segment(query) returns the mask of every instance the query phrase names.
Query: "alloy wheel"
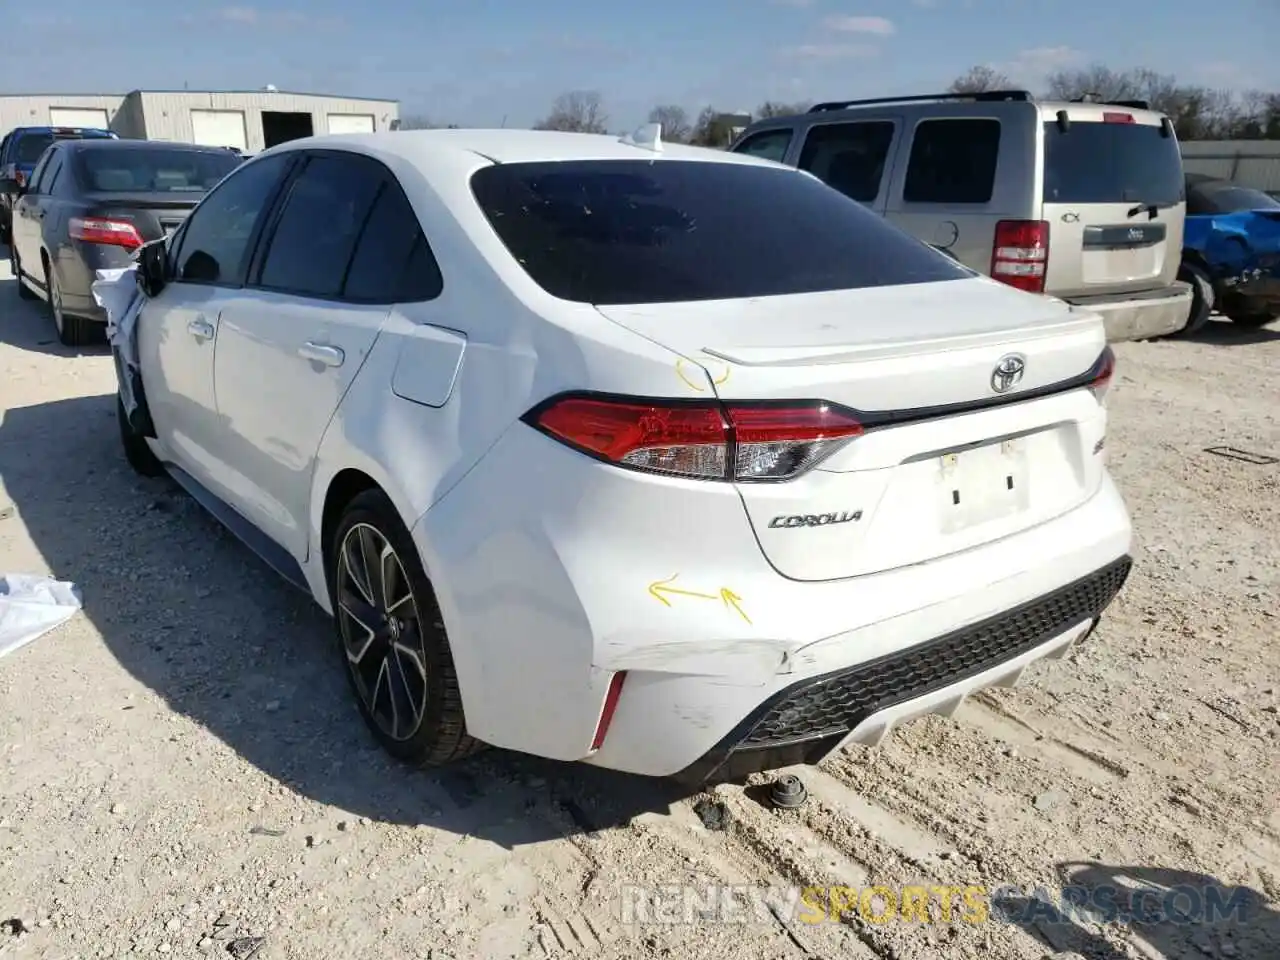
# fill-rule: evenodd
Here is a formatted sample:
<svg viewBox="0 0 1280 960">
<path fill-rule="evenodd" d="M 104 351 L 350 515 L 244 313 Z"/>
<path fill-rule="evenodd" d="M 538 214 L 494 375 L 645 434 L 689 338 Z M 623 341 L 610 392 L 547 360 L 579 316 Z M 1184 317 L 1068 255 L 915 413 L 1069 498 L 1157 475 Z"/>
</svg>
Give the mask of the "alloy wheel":
<svg viewBox="0 0 1280 960">
<path fill-rule="evenodd" d="M 381 732 L 394 741 L 404 741 L 415 735 L 422 723 L 427 701 L 427 663 L 417 602 L 404 566 L 386 536 L 372 525 L 358 522 L 349 529 L 340 543 L 335 587 L 336 613 L 347 664 L 364 707 Z"/>
<path fill-rule="evenodd" d="M 62 294 L 55 275 L 51 270 L 48 276 L 48 288 L 50 309 L 56 330 L 60 335 L 63 333 L 65 320 L 63 309 Z"/>
</svg>

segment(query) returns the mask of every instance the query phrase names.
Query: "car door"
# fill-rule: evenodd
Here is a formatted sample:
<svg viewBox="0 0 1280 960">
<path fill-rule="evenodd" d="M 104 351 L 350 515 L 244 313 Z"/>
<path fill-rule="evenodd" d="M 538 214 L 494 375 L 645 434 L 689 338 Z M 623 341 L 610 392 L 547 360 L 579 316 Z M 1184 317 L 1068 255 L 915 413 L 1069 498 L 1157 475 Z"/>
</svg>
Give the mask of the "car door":
<svg viewBox="0 0 1280 960">
<path fill-rule="evenodd" d="M 219 496 L 227 495 L 216 459 L 209 453 L 221 429 L 214 393 L 213 366 L 219 318 L 225 304 L 239 297 L 254 244 L 293 161 L 290 153 L 263 158 L 236 170 L 200 203 L 174 238 L 169 257 L 169 281 L 156 297 L 143 305 L 137 326 L 137 347 L 148 404 L 163 457 Z"/>
<path fill-rule="evenodd" d="M 253 524 L 300 560 L 306 559 L 310 484 L 316 454 L 326 428 L 372 346 L 391 308 L 388 301 L 369 303 L 344 293 L 344 283 L 363 231 L 377 232 L 388 197 L 404 197 L 387 168 L 370 158 L 344 152 L 308 151 L 289 187 L 250 271 L 249 290 L 223 308 L 213 380 L 224 427 L 217 453 L 236 502 Z"/>
<path fill-rule="evenodd" d="M 57 151 L 50 149 L 44 153 L 33 170 L 31 178 L 21 195 L 15 196 L 12 223 L 12 243 L 23 273 L 38 283 L 43 284 L 44 279 L 40 256 L 42 211 L 41 200 L 42 183 L 48 180 L 46 174 Z"/>
</svg>

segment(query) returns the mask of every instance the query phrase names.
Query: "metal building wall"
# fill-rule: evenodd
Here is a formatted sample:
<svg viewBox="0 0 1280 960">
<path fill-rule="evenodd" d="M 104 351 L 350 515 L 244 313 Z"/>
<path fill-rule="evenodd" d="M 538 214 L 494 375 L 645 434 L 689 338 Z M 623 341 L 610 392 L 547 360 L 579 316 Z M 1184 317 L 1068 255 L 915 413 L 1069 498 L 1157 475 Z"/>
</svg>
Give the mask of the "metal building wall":
<svg viewBox="0 0 1280 960">
<path fill-rule="evenodd" d="M 264 91 L 230 92 L 143 91 L 132 95 L 140 98 L 146 138 L 192 142 L 195 136 L 191 118 L 191 110 L 238 111 L 244 114 L 247 151 L 254 154 L 264 149 L 262 115 L 264 111 L 298 112 L 311 114 L 314 134 L 320 135 L 328 133 L 328 114 L 349 114 L 372 115 L 376 131 L 387 130 L 399 115 L 399 104 L 394 101 L 333 97 L 317 95 Z"/>
<path fill-rule="evenodd" d="M 1194 141 L 1181 144 L 1184 168 L 1187 172 L 1198 173 L 1235 181 L 1243 185 L 1270 192 L 1280 191 L 1280 141 L 1270 140 L 1253 141 Z"/>
<path fill-rule="evenodd" d="M 114 128 L 115 119 L 124 99 L 123 94 L 29 94 L 25 95 L 0 95 L 0 137 L 19 126 L 46 126 L 51 124 L 50 107 L 63 107 L 107 110 L 108 120 Z"/>
</svg>

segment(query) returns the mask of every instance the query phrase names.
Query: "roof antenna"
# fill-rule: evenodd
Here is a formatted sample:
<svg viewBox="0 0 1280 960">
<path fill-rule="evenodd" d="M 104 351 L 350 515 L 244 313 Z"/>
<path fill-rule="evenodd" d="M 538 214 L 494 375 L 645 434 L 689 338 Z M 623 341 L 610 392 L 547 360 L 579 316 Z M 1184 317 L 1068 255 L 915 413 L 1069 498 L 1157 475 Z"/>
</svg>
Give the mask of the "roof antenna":
<svg viewBox="0 0 1280 960">
<path fill-rule="evenodd" d="M 663 152 L 663 145 L 661 139 L 662 127 L 661 123 L 648 123 L 637 128 L 633 133 L 625 135 L 619 138 L 620 142 L 658 153 Z"/>
</svg>

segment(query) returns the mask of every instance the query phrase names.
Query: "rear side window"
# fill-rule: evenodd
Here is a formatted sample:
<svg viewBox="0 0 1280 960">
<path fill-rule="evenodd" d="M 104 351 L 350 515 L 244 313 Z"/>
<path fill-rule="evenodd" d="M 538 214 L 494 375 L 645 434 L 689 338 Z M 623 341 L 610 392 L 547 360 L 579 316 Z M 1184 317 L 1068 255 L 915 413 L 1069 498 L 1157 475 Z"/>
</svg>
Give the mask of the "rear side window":
<svg viewBox="0 0 1280 960">
<path fill-rule="evenodd" d="M 1001 123 L 993 119 L 940 119 L 922 121 L 916 126 L 903 190 L 903 201 L 909 203 L 962 204 L 986 204 L 993 196 L 1001 137 Z"/>
<path fill-rule="evenodd" d="M 894 135 L 895 125 L 887 121 L 870 121 L 866 122 L 825 124 L 811 128 L 805 141 L 798 167 L 817 176 L 829 185 L 852 199 L 865 203 L 872 202 L 878 197 L 887 159 Z"/>
<path fill-rule="evenodd" d="M 615 160 L 493 164 L 472 175 L 472 190 L 483 213 L 514 258 L 548 293 L 566 300 L 604 305 L 732 299 L 953 280 L 971 276 L 968 270 L 897 229 L 860 204 L 839 195 L 813 178 L 787 169 L 750 164 L 664 160 Z"/>
<path fill-rule="evenodd" d="M 367 165 L 354 158 L 317 156 L 310 158 L 290 189 L 263 263 L 257 286 L 294 294 L 327 298 L 338 297 L 358 238 L 383 181 L 377 174 L 371 175 Z"/>
<path fill-rule="evenodd" d="M 1064 133 L 1055 121 L 1044 123 L 1044 202 L 1074 204 L 1136 202 L 1170 205 L 1180 202 L 1184 196 L 1184 176 L 1179 148 L 1175 137 L 1164 137 L 1159 126 L 1132 123 L 1072 122 Z"/>
<path fill-rule="evenodd" d="M 430 251 L 415 213 L 400 188 L 393 181 L 387 181 L 378 196 L 356 247 L 342 292 L 345 299 L 368 303 L 400 303 L 430 300 L 440 295 L 443 285 L 440 269 Z"/>
<path fill-rule="evenodd" d="M 734 148 L 733 152 L 744 154 L 782 163 L 792 139 L 792 131 L 785 128 L 758 132 L 746 138 Z"/>
</svg>

